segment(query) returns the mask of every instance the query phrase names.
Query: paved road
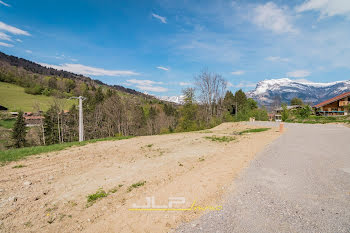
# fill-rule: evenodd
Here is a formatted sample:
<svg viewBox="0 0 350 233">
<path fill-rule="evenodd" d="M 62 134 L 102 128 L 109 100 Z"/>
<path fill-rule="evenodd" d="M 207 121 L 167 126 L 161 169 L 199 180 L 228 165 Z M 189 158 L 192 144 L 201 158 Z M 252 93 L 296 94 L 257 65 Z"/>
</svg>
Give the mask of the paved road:
<svg viewBox="0 0 350 233">
<path fill-rule="evenodd" d="M 180 226 L 176 231 L 181 232 L 254 232 L 258 233 L 267 232 L 345 232 L 350 233 L 350 129 L 340 125 L 321 125 L 287 124 L 287 132 L 260 153 L 247 169 L 243 171 L 238 179 L 236 179 L 224 201 L 223 210 L 216 212 L 209 212 L 196 221 Z M 255 123 L 259 124 L 269 124 L 267 123 Z"/>
</svg>

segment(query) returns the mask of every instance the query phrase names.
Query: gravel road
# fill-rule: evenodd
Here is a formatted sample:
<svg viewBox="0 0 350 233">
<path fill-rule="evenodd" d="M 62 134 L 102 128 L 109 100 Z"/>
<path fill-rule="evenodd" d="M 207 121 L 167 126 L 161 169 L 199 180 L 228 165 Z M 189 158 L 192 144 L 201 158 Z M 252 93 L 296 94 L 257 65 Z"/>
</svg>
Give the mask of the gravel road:
<svg viewBox="0 0 350 233">
<path fill-rule="evenodd" d="M 340 125 L 322 125 L 286 124 L 287 132 L 271 144 L 252 161 L 249 167 L 242 172 L 232 185 L 222 203 L 223 211 L 210 211 L 197 220 L 180 226 L 177 232 L 267 232 L 350 232 L 350 129 Z M 253 124 L 263 125 L 274 124 L 257 122 Z"/>
</svg>

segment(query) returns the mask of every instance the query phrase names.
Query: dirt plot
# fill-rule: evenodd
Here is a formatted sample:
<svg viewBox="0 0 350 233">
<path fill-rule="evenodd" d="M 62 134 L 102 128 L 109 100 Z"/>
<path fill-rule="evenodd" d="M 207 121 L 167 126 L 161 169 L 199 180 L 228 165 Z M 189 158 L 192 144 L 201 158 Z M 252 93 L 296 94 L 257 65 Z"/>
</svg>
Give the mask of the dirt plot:
<svg viewBox="0 0 350 233">
<path fill-rule="evenodd" d="M 226 123 L 212 129 L 196 132 L 140 137 L 125 140 L 100 142 L 32 157 L 0 167 L 0 232 L 7 232 L 168 232 L 175 228 L 179 223 L 191 220 L 206 212 L 197 208 L 185 211 L 131 211 L 133 204 L 146 205 L 146 197 L 153 197 L 157 205 L 167 205 L 170 197 L 185 197 L 185 203 L 173 206 L 177 208 L 190 208 L 194 201 L 196 207 L 221 207 L 220 199 L 226 188 L 241 169 L 246 167 L 253 156 L 280 135 L 276 128 L 263 132 L 239 135 L 236 133 L 254 127 L 239 123 Z M 226 136 L 222 141 L 216 139 Z"/>
</svg>

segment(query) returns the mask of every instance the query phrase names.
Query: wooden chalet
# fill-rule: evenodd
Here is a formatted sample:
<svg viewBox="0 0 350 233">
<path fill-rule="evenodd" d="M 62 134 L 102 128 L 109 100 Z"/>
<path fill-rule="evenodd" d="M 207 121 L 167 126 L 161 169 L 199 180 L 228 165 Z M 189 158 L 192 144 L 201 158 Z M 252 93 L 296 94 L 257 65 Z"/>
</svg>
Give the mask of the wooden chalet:
<svg viewBox="0 0 350 233">
<path fill-rule="evenodd" d="M 347 92 L 340 95 L 334 97 L 328 100 L 322 102 L 314 106 L 315 111 L 316 115 L 331 116 L 340 116 L 349 115 L 349 113 L 350 109 L 348 107 L 350 103 L 350 92 Z"/>
<path fill-rule="evenodd" d="M 44 120 L 44 116 L 42 116 L 40 112 L 38 113 L 26 112 L 25 111 L 23 115 L 25 120 L 26 126 L 32 127 L 30 126 L 37 126 L 41 125 L 42 121 Z"/>
</svg>

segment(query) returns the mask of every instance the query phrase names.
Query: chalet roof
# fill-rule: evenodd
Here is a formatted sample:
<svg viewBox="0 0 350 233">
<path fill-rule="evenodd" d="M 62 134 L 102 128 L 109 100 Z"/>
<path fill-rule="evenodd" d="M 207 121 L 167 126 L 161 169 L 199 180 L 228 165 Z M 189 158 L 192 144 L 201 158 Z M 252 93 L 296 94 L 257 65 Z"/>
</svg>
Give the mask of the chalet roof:
<svg viewBox="0 0 350 233">
<path fill-rule="evenodd" d="M 42 116 L 25 116 L 23 117 L 27 120 L 29 120 L 44 119 L 44 117 Z"/>
<path fill-rule="evenodd" d="M 344 93 L 340 95 L 336 96 L 332 98 L 322 102 L 314 106 L 314 107 L 318 108 L 328 104 L 344 98 L 350 96 L 350 92 L 345 92 L 347 93 Z"/>
<path fill-rule="evenodd" d="M 8 110 L 8 108 L 4 106 L 0 105 L 0 110 L 6 110 L 4 111 Z"/>
</svg>

